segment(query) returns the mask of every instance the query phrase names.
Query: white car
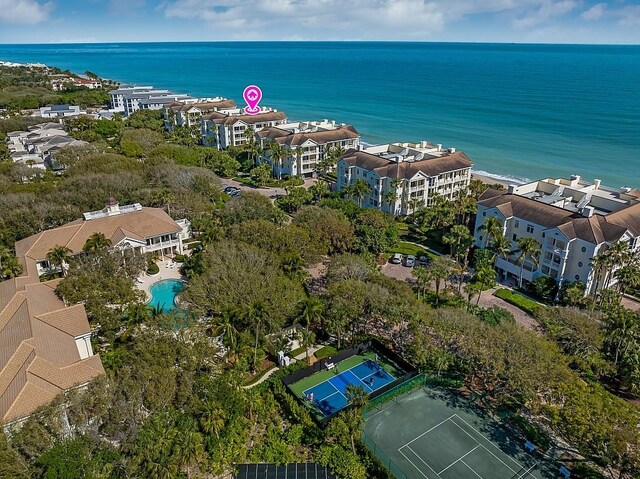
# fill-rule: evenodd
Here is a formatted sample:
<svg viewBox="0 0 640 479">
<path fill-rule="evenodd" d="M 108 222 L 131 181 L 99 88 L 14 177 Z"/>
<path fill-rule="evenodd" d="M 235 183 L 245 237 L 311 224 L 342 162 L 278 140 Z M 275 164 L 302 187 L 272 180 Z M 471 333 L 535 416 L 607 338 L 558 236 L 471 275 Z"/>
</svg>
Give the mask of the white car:
<svg viewBox="0 0 640 479">
<path fill-rule="evenodd" d="M 389 259 L 390 263 L 395 264 L 401 264 L 402 262 L 403 257 L 402 254 L 398 253 L 394 253 L 392 257 Z"/>
</svg>

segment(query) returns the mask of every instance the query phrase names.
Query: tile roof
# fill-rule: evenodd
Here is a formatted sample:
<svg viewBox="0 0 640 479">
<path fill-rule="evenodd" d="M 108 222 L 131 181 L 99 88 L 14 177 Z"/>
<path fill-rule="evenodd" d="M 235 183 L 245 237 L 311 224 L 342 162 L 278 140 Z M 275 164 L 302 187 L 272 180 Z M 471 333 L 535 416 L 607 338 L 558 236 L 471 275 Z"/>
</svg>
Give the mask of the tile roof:
<svg viewBox="0 0 640 479">
<path fill-rule="evenodd" d="M 167 213 L 160 209 L 143 207 L 140 211 L 129 212 L 101 218 L 92 219 L 88 221 L 78 220 L 63 226 L 42 232 L 25 239 L 16 242 L 16 250 L 25 256 L 37 261 L 44 259 L 49 251 L 56 245 L 66 246 L 74 253 L 80 253 L 88 238 L 95 233 L 102 233 L 109 239 L 115 238 L 121 240 L 122 235 L 125 231 L 132 235 L 133 239 L 143 240 L 149 237 L 178 232 L 182 229 Z"/>
<path fill-rule="evenodd" d="M 382 178 L 386 177 L 410 179 L 420 172 L 428 176 L 437 176 L 443 173 L 472 167 L 472 163 L 466 155 L 461 151 L 444 155 L 439 157 L 435 157 L 414 161 L 403 161 L 399 163 L 381 157 L 361 150 L 349 149 L 342 155 L 341 160 L 345 160 L 349 165 L 361 167 L 361 168 L 374 171 Z"/>
<path fill-rule="evenodd" d="M 227 115 L 227 118 L 223 120 L 223 123 L 227 125 L 231 125 L 240 121 L 244 122 L 246 124 L 252 124 L 261 122 L 270 121 L 286 120 L 286 116 L 284 112 L 275 112 L 266 112 L 260 113 L 253 115 Z"/>
<path fill-rule="evenodd" d="M 276 127 L 270 127 L 260 131 L 258 134 L 261 139 L 275 141 L 281 145 L 292 147 L 299 146 L 309 140 L 319 144 L 343 140 L 359 138 L 360 135 L 354 127 L 349 124 L 344 126 L 339 126 L 334 129 L 320 129 L 316 131 L 310 131 L 292 132 Z"/>
<path fill-rule="evenodd" d="M 37 319 L 46 323 L 75 338 L 87 334 L 91 332 L 84 307 L 81 303 L 76 305 L 34 316 Z"/>
<path fill-rule="evenodd" d="M 222 100 L 209 102 L 195 103 L 185 104 L 181 102 L 175 102 L 169 105 L 168 105 L 172 110 L 177 111 L 186 112 L 194 108 L 204 111 L 227 108 L 235 108 L 236 106 L 235 101 L 227 99 Z"/>
<path fill-rule="evenodd" d="M 540 202 L 533 199 L 513 194 L 500 190 L 488 189 L 479 199 L 478 204 L 490 208 L 496 208 L 506 217 L 517 217 L 548 228 L 557 228 L 570 239 L 578 238 L 596 244 L 618 240 L 627 230 L 627 226 L 618 214 L 633 209 L 624 217 L 636 215 L 635 220 L 640 226 L 640 211 L 636 205 L 606 216 L 595 214 L 588 218 L 578 213 L 566 210 L 560 207 Z M 634 218 L 629 218 L 631 222 Z"/>
</svg>

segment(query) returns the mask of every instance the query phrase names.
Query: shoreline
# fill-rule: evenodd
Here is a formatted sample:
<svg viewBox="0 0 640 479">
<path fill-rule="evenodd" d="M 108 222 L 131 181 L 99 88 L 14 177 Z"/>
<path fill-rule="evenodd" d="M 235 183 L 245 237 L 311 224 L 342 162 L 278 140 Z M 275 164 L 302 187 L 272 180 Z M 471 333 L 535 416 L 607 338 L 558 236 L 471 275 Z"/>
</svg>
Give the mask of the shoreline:
<svg viewBox="0 0 640 479">
<path fill-rule="evenodd" d="M 532 180 L 525 178 L 521 178 L 504 174 L 500 174 L 482 170 L 475 170 L 471 169 L 471 178 L 479 180 L 486 184 L 498 184 L 502 185 L 506 188 L 511 184 L 521 185 Z M 52 69 L 59 67 L 38 63 L 19 63 L 0 60 L 0 66 L 11 67 L 30 67 Z M 118 80 L 104 78 L 98 75 L 99 80 L 112 82 L 117 85 L 126 85 Z M 372 143 L 365 140 L 361 135 L 360 143 L 367 146 L 374 146 L 378 143 Z M 73 75 L 82 76 L 82 74 L 71 72 Z M 410 141 L 406 139 L 400 139 L 396 141 Z M 288 119 L 289 122 L 298 121 L 293 119 Z M 299 120 L 303 122 L 308 120 Z"/>
</svg>

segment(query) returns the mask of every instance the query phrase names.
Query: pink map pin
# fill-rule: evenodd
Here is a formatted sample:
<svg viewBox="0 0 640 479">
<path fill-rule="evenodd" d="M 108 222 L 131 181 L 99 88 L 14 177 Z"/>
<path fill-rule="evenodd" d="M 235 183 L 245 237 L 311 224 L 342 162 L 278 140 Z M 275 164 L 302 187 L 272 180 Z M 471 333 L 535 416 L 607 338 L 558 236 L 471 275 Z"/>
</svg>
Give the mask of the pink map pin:
<svg viewBox="0 0 640 479">
<path fill-rule="evenodd" d="M 262 91 L 258 86 L 254 85 L 249 85 L 244 89 L 243 94 L 243 98 L 248 106 L 244 108 L 244 112 L 248 114 L 253 115 L 260 113 L 261 109 L 258 104 L 262 98 Z"/>
</svg>

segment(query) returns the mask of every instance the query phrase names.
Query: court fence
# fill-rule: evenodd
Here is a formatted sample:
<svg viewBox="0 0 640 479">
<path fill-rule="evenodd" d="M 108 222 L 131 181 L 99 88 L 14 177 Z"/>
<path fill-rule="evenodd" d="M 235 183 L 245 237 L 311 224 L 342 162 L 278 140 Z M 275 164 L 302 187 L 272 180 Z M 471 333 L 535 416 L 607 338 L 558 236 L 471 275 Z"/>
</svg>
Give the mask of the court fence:
<svg viewBox="0 0 640 479">
<path fill-rule="evenodd" d="M 371 396 L 366 407 L 365 414 L 369 413 L 372 410 L 377 409 L 383 404 L 389 401 L 393 400 L 410 393 L 424 386 L 427 379 L 424 374 L 417 374 L 407 378 L 403 378 L 402 382 L 398 383 L 395 381 L 389 384 L 390 388 L 382 388 L 376 392 L 377 394 Z"/>
<path fill-rule="evenodd" d="M 407 475 L 402 472 L 402 471 L 384 451 L 379 447 L 377 445 L 373 439 L 364 432 L 362 434 L 362 440 L 369 449 L 391 475 L 397 479 L 409 479 Z"/>
</svg>

